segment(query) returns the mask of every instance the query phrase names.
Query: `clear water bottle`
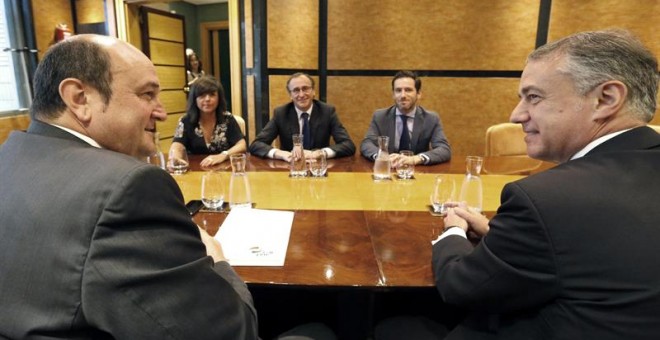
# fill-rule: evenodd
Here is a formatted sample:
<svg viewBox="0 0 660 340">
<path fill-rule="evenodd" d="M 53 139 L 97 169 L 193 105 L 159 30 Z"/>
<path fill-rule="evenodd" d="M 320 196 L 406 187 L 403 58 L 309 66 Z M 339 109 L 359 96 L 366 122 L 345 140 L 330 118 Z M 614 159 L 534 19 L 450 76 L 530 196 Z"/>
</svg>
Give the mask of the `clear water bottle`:
<svg viewBox="0 0 660 340">
<path fill-rule="evenodd" d="M 483 189 L 480 174 L 483 162 L 483 158 L 478 156 L 468 156 L 466 159 L 466 168 L 467 172 L 461 187 L 460 200 L 467 202 L 469 209 L 480 214 L 483 208 Z"/>
<path fill-rule="evenodd" d="M 155 131 L 154 136 L 154 142 L 156 149 L 156 151 L 146 159 L 147 163 L 152 164 L 166 170 L 166 164 L 164 155 L 160 147 L 160 142 L 159 133 Z"/>
<path fill-rule="evenodd" d="M 378 138 L 379 150 L 376 157 L 374 166 L 373 171 L 373 175 L 374 179 L 379 180 L 390 179 L 390 170 L 391 166 L 388 149 L 389 137 L 387 136 L 379 136 Z"/>
<path fill-rule="evenodd" d="M 292 137 L 293 144 L 293 148 L 291 157 L 290 170 L 290 177 L 307 177 L 307 167 L 304 153 L 303 142 L 303 134 L 293 134 Z"/>
<path fill-rule="evenodd" d="M 234 154 L 230 155 L 230 160 L 232 168 L 232 172 L 230 180 L 229 191 L 229 203 L 230 209 L 239 208 L 251 208 L 252 205 L 250 187 L 246 170 L 246 155 L 243 153 L 239 154 Z"/>
</svg>

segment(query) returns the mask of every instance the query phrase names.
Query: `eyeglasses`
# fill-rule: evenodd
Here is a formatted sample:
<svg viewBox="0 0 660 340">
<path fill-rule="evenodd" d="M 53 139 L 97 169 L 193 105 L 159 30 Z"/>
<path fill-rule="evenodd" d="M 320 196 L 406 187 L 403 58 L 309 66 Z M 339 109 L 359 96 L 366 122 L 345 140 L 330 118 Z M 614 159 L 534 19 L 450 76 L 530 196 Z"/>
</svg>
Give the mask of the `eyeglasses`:
<svg viewBox="0 0 660 340">
<path fill-rule="evenodd" d="M 291 90 L 290 89 L 290 93 L 296 94 L 296 95 L 302 92 L 303 93 L 310 93 L 313 89 L 312 87 L 308 86 L 302 86 L 304 87 L 295 88 Z"/>
</svg>

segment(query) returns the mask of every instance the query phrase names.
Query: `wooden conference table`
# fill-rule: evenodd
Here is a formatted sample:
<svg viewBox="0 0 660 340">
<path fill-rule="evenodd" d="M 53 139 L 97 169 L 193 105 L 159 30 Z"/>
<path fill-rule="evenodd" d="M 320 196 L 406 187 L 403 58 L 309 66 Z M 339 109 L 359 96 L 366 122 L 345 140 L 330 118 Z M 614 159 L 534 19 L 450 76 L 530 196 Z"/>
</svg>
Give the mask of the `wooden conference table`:
<svg viewBox="0 0 660 340">
<path fill-rule="evenodd" d="M 251 185 L 252 199 L 257 208 L 295 211 L 285 265 L 281 267 L 234 267 L 246 282 L 253 284 L 342 287 L 429 287 L 434 285 L 431 263 L 431 241 L 437 237 L 443 228 L 443 218 L 430 215 L 428 206 L 435 176 L 441 173 L 451 174 L 459 186 L 465 174 L 465 156 L 453 156 L 453 161 L 433 166 L 416 166 L 414 180 L 372 181 L 371 174 L 373 164 L 359 155 L 329 160 L 328 176 L 323 178 L 288 178 L 288 163 L 248 155 L 248 177 Z M 482 174 L 484 189 L 484 212 L 491 216 L 499 204 L 499 197 L 503 186 L 524 176 L 547 169 L 553 165 L 524 157 L 491 157 L 485 159 Z M 204 173 L 198 165 L 203 156 L 190 156 L 192 171 L 182 175 L 174 175 L 184 194 L 185 200 L 199 199 L 201 178 Z M 193 217 L 194 221 L 214 235 L 228 214 L 199 212 Z M 231 171 L 226 161 L 220 166 L 227 188 Z"/>
</svg>

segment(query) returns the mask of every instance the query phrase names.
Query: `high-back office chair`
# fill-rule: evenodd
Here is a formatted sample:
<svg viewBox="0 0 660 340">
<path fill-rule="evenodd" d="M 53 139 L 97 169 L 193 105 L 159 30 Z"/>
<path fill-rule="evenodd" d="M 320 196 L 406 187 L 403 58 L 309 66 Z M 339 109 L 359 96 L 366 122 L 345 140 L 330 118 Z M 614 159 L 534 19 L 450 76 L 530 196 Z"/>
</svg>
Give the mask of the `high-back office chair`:
<svg viewBox="0 0 660 340">
<path fill-rule="evenodd" d="M 511 123 L 507 122 L 493 125 L 488 128 L 486 132 L 485 152 L 485 156 L 511 156 L 526 155 L 526 145 L 524 141 L 525 134 L 524 133 L 521 124 Z"/>
<path fill-rule="evenodd" d="M 237 115 L 233 115 L 234 118 L 237 122 L 240 128 L 243 135 L 245 136 L 246 130 L 246 125 L 245 121 L 242 117 Z"/>
<path fill-rule="evenodd" d="M 29 115 L 20 115 L 18 116 L 0 117 L 0 144 L 3 144 L 8 137 L 11 132 L 15 130 L 25 130 L 28 128 L 30 121 Z"/>
</svg>

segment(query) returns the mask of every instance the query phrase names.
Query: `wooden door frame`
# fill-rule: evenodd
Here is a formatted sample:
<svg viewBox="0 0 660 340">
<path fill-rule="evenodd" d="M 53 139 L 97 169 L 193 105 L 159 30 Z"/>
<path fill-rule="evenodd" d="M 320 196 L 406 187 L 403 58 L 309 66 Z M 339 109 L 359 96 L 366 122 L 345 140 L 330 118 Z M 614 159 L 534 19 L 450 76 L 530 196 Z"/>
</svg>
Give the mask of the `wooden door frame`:
<svg viewBox="0 0 660 340">
<path fill-rule="evenodd" d="M 213 22 L 205 22 L 200 24 L 200 45 L 201 60 L 203 65 L 211 65 L 212 60 L 209 60 L 209 54 L 211 47 L 209 43 L 209 38 L 213 31 L 222 30 L 226 29 L 230 31 L 230 40 L 229 53 L 231 60 L 231 68 L 230 73 L 232 98 L 230 99 L 232 104 L 232 114 L 242 116 L 242 111 L 241 80 L 240 63 L 237 62 L 240 60 L 240 53 L 235 53 L 240 50 L 240 45 L 234 46 L 233 40 L 231 34 L 231 30 L 229 21 L 215 21 Z"/>
</svg>

